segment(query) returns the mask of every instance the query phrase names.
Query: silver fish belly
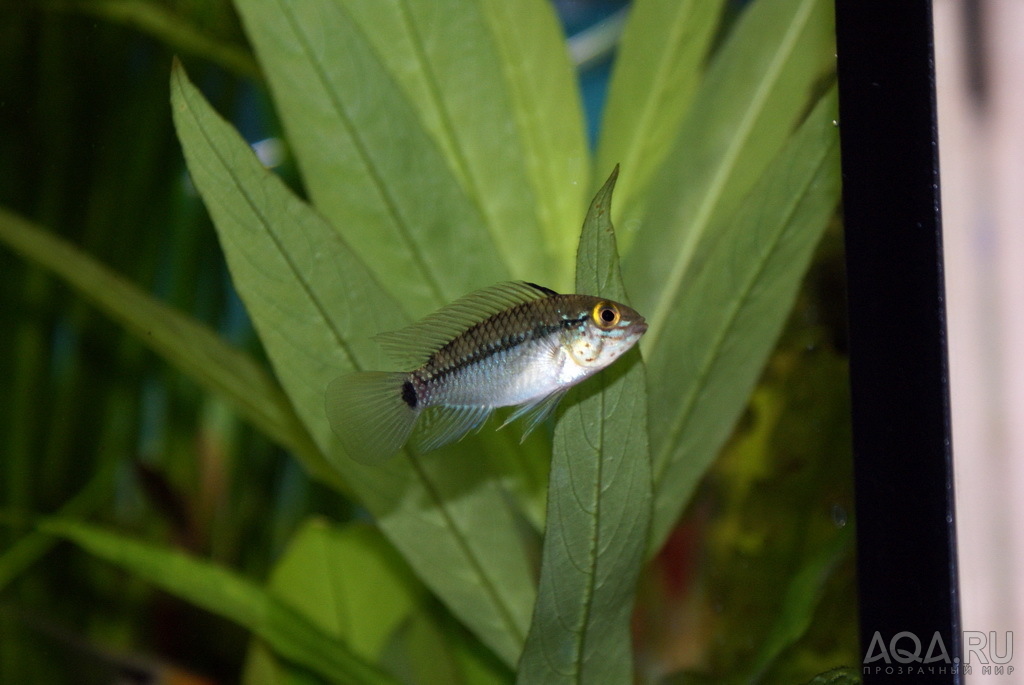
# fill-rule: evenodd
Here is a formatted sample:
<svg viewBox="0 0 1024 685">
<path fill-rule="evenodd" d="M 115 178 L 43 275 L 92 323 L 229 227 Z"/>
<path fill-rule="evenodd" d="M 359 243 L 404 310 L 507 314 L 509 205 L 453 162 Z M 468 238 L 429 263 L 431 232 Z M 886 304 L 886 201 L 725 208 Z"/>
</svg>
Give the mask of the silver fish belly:
<svg viewBox="0 0 1024 685">
<path fill-rule="evenodd" d="M 562 295 L 536 284 L 518 282 L 501 284 L 470 294 L 409 327 L 375 338 L 391 356 L 411 370 L 402 372 L 356 372 L 332 381 L 327 391 L 327 414 L 347 454 L 361 461 L 377 461 L 396 453 L 409 439 L 415 425 L 422 425 L 414 442 L 422 452 L 456 440 L 481 425 L 496 407 L 519 406 L 506 423 L 528 414 L 527 434 L 548 416 L 569 388 L 608 365 L 634 345 L 647 328 L 644 318 L 626 305 L 587 295 Z"/>
</svg>

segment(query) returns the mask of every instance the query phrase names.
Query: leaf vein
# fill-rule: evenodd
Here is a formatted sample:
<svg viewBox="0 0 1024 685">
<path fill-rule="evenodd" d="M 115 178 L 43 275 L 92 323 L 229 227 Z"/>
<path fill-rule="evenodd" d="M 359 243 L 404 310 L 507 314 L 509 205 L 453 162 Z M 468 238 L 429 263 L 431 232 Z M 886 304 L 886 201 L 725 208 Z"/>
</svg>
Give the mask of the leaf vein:
<svg viewBox="0 0 1024 685">
<path fill-rule="evenodd" d="M 787 231 L 783 228 L 772 237 L 769 249 L 765 251 L 741 290 L 738 297 L 736 297 L 703 360 L 696 379 L 682 404 L 682 410 L 677 414 L 660 447 L 653 465 L 657 471 L 653 482 L 657 484 L 662 482 L 662 477 L 669 464 L 669 454 L 689 420 L 696 403 L 697 398 L 705 387 L 713 367 L 725 342 L 730 338 L 729 334 L 736 322 L 740 313 L 749 301 L 762 274 L 780 245 Z M 829 156 L 823 154 L 816 164 L 815 173 L 808 176 L 799 193 L 794 193 L 793 197 L 802 198 Z M 800 204 L 799 200 L 791 204 L 780 226 L 785 227 L 796 212 Z"/>
<path fill-rule="evenodd" d="M 277 0 L 282 13 L 287 19 L 299 43 L 338 116 L 339 120 L 345 128 L 371 179 L 378 190 L 379 195 L 400 234 L 410 251 L 412 257 L 438 302 L 443 303 L 445 299 L 438 277 L 429 266 L 420 246 L 413 236 L 405 219 L 398 207 L 398 203 L 388 188 L 365 142 L 360 135 L 341 99 L 333 87 L 314 50 L 307 35 L 294 15 L 292 5 Z M 345 11 L 341 3 L 334 3 L 337 10 Z M 359 24 L 349 17 L 353 26 L 360 30 Z"/>
<path fill-rule="evenodd" d="M 723 191 L 731 171 L 753 129 L 753 125 L 772 91 L 787 58 L 791 54 L 817 0 L 805 0 L 780 42 L 779 48 L 774 54 L 765 78 L 761 79 L 748 107 L 719 165 L 694 217 L 692 230 L 687 231 L 677 257 L 665 281 L 665 286 L 652 315 L 646 342 L 647 348 L 653 350 L 665 328 L 665 321 L 669 315 L 673 301 L 691 262 L 699 238 L 705 231 L 713 209 Z"/>
</svg>

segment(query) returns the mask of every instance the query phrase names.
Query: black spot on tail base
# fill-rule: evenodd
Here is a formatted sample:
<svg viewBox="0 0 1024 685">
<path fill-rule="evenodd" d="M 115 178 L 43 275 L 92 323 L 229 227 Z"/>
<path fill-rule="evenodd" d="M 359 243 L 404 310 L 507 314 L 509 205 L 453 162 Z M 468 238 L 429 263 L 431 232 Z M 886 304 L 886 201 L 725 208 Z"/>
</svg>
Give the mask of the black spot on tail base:
<svg viewBox="0 0 1024 685">
<path fill-rule="evenodd" d="M 415 409 L 418 403 L 418 399 L 414 385 L 411 381 L 408 380 L 404 382 L 402 389 L 402 399 L 411 409 Z"/>
</svg>

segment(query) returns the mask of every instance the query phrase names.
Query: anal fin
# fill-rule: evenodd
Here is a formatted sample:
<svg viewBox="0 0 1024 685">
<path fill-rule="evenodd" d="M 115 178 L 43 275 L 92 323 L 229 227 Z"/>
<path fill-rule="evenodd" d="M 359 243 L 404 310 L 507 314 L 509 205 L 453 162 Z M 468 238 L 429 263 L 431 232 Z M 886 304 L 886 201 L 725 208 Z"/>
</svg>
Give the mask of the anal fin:
<svg viewBox="0 0 1024 685">
<path fill-rule="evenodd" d="M 429 451 L 459 440 L 466 434 L 481 427 L 493 410 L 491 407 L 483 406 L 437 406 L 426 409 L 422 424 L 413 435 L 413 444 L 421 451 Z"/>
<path fill-rule="evenodd" d="M 525 440 L 534 429 L 551 415 L 569 388 L 560 388 L 536 400 L 523 404 L 514 411 L 499 428 L 503 427 L 520 418 L 526 418 L 526 426 L 521 441 Z"/>
</svg>

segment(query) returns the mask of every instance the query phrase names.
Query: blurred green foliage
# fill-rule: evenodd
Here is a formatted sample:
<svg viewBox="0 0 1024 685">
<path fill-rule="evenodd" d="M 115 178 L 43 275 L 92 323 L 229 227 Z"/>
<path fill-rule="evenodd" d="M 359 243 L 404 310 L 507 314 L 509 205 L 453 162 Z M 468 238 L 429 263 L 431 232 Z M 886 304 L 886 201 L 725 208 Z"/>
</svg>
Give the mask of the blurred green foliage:
<svg viewBox="0 0 1024 685">
<path fill-rule="evenodd" d="M 1 249 L 0 424 L 0 682 L 98 682 L 129 673 L 256 683 L 346 681 L 500 683 L 514 680 L 515 650 L 526 638 L 492 626 L 469 585 L 496 578 L 536 580 L 550 438 L 534 438 L 519 452 L 507 432 L 470 439 L 448 454 L 411 461 L 410 482 L 445 483 L 438 511 L 472 523 L 474 507 L 506 500 L 518 559 L 487 557 L 486 540 L 502 527 L 482 520 L 462 528 L 485 568 L 468 573 L 431 559 L 429 537 L 415 550 L 416 531 L 366 498 L 379 477 L 334 460 L 266 337 L 259 343 L 229 280 L 215 233 L 186 174 L 172 121 L 167 82 L 176 53 L 213 106 L 251 139 L 280 134 L 258 67 L 230 2 L 81 1 L 19 4 L 0 19 L 0 229 L 0 237 L 19 253 Z M 389 280 L 396 267 L 376 261 L 372 223 L 365 239 L 342 234 L 396 304 L 393 317 L 417 316 L 487 279 L 525 278 L 568 289 L 584 202 L 615 161 L 628 162 L 615 202 L 627 289 L 664 325 L 644 354 L 657 373 L 651 393 L 663 427 L 655 467 L 655 526 L 631 624 L 639 682 L 804 682 L 820 671 L 857 662 L 850 465 L 839 228 L 828 231 L 775 351 L 759 370 L 792 302 L 787 287 L 742 291 L 739 323 L 714 318 L 723 308 L 700 304 L 745 282 L 729 266 L 774 255 L 721 236 L 769 223 L 756 237 L 785 244 L 787 232 L 772 233 L 772 210 L 748 199 L 805 197 L 765 176 L 796 170 L 807 154 L 787 143 L 830 81 L 827 3 L 793 0 L 745 25 L 730 13 L 720 25 L 721 3 L 640 2 L 624 40 L 596 164 L 551 154 L 552 141 L 568 150 L 583 140 L 572 102 L 497 89 L 477 121 L 462 99 L 517 50 L 512 16 L 508 43 L 460 45 L 450 64 L 429 61 L 445 53 L 386 51 L 378 68 L 408 93 L 451 80 L 433 114 L 411 108 L 453 170 L 453 182 L 478 203 L 464 222 L 486 225 L 498 262 L 438 278 L 413 272 Z M 276 171 L 293 187 L 306 188 L 318 212 L 344 226 L 352 210 L 339 196 L 329 128 L 307 128 L 309 89 L 274 60 L 274 7 L 250 1 L 248 30 L 261 55 L 303 179 L 287 164 Z M 753 54 L 723 49 L 770 20 L 780 26 L 779 62 L 750 64 Z M 523 147 L 462 147 L 468 134 L 490 141 L 489 126 L 509 108 L 520 117 Z M 703 368 L 680 368 L 674 344 L 704 345 L 704 331 L 726 336 Z M 533 603 L 510 582 L 490 593 L 513 610 L 507 625 L 524 627 Z M 398 26 L 370 13 L 352 21 L 380 25 L 367 41 L 399 40 Z M 94 273 L 79 258 L 108 266 L 109 288 L 75 282 L 75 274 Z M 689 372 L 697 380 L 683 414 L 666 398 Z M 180 80 L 176 96 L 202 118 L 207 105 Z M 32 236 L 43 230 L 82 249 L 72 254 Z M 532 103 L 545 106 L 546 121 L 527 125 Z M 758 372 L 762 375 L 738 424 L 735 418 Z M 445 107 L 468 117 L 445 129 Z M 384 523 L 384 532 L 364 522 L 365 506 Z M 439 70 L 424 84 L 418 59 Z M 58 542 L 55 533 L 75 540 L 94 555 Z M 520 84 L 537 84 L 536 74 L 523 67 Z M 552 94 L 567 90 L 556 78 L 544 85 Z M 708 72 L 709 50 L 726 55 Z M 663 295 L 664 273 L 680 287 Z M 734 367 L 714 366 L 739 349 Z M 650 269 L 676 252 L 685 260 Z M 507 233 L 509 221 L 536 235 Z M 388 184 L 415 211 L 416 199 Z M 479 71 L 462 74 L 467 53 Z M 437 17 L 420 6 L 424 28 Z M 322 221 L 312 213 L 295 224 Z"/>
<path fill-rule="evenodd" d="M 106 682 L 114 664 L 98 655 L 106 650 L 186 656 L 195 669 L 230 678 L 245 640 L 241 631 L 132 581 L 31 530 L 36 516 L 58 512 L 102 521 L 212 557 L 257 575 L 264 574 L 301 516 L 313 508 L 339 512 L 339 501 L 311 482 L 291 458 L 192 381 L 166 367 L 146 347 L 42 271 L 8 250 L 0 250 L 3 289 L 0 379 L 3 525 L 0 529 L 0 622 L 0 680 L 7 682 Z M 186 178 L 170 115 L 167 80 L 175 40 L 140 30 L 124 17 L 105 12 L 99 3 L 68 4 L 31 2 L 5 6 L 0 26 L 5 49 L 0 57 L 0 131 L 0 204 L 5 212 L 21 215 L 53 231 L 162 300 L 198 318 L 233 343 L 260 352 L 227 278 L 214 234 Z M 159 9 L 176 18 L 180 31 L 249 54 L 230 4 L 203 2 Z M 237 107 L 244 92 L 248 108 L 271 114 L 230 66 L 191 56 L 217 87 L 222 106 Z M 136 9 L 147 11 L 158 5 L 135 2 Z"/>
</svg>

